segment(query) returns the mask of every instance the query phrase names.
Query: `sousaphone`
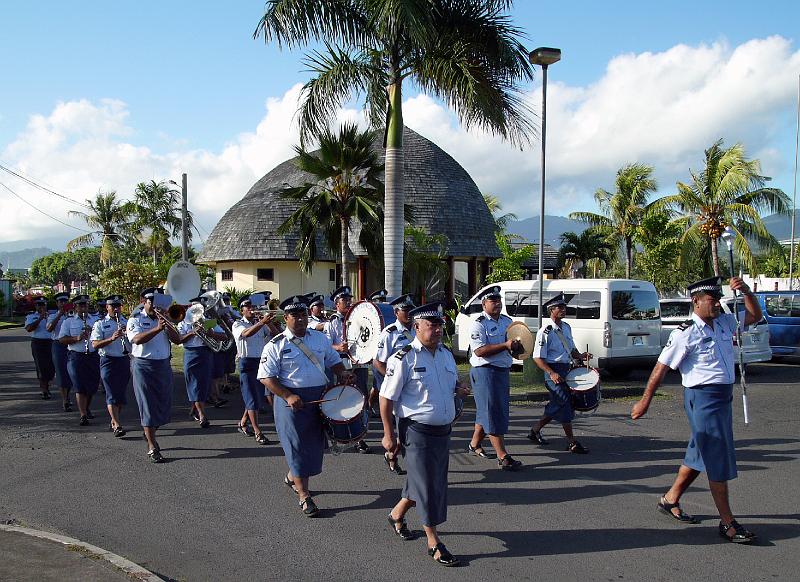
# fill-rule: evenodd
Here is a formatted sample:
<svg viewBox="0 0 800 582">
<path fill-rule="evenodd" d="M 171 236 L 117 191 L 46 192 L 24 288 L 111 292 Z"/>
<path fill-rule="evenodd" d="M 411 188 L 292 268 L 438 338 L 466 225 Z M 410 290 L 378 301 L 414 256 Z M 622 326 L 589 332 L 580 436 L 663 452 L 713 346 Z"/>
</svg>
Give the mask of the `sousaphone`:
<svg viewBox="0 0 800 582">
<path fill-rule="evenodd" d="M 173 263 L 168 272 L 166 287 L 166 292 L 173 297 L 176 303 L 184 305 L 188 305 L 191 299 L 197 296 L 201 288 L 201 280 L 197 268 L 190 262 L 181 260 Z"/>
</svg>

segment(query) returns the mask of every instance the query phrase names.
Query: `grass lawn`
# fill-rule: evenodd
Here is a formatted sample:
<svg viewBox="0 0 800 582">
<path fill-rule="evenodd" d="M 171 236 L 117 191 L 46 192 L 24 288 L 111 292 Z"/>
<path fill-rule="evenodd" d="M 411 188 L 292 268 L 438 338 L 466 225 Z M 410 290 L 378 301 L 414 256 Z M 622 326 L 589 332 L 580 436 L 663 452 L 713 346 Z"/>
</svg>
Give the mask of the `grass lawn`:
<svg viewBox="0 0 800 582">
<path fill-rule="evenodd" d="M 24 316 L 13 316 L 7 317 L 0 318 L 0 330 L 14 328 L 23 326 L 25 318 Z"/>
</svg>

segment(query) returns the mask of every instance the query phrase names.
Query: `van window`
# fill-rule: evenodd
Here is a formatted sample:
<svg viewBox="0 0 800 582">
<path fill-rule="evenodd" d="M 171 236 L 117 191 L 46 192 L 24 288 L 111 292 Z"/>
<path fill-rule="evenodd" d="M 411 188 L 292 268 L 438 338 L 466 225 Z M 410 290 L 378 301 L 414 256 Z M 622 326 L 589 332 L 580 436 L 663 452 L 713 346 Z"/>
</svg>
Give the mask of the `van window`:
<svg viewBox="0 0 800 582">
<path fill-rule="evenodd" d="M 538 318 L 538 293 L 518 292 L 506 292 L 504 296 L 505 307 L 508 315 L 512 317 L 519 317 Z M 543 301 L 546 302 L 560 293 L 557 292 L 551 292 L 545 291 L 543 294 Z"/>
<path fill-rule="evenodd" d="M 625 291 L 613 291 L 611 299 L 612 307 L 612 318 L 616 320 L 645 320 L 660 319 L 660 314 L 658 296 L 654 291 L 636 290 L 629 290 Z"/>
<path fill-rule="evenodd" d="M 800 295 L 790 295 L 780 295 L 766 296 L 765 299 L 766 310 L 769 315 L 775 317 L 800 317 Z"/>
<path fill-rule="evenodd" d="M 601 292 L 597 291 L 580 291 L 572 296 L 567 305 L 566 318 L 577 319 L 600 319 Z M 568 297 L 570 295 L 564 294 Z"/>
<path fill-rule="evenodd" d="M 692 308 L 692 303 L 687 301 L 663 302 L 660 303 L 661 315 L 662 319 L 671 318 L 687 318 L 691 316 Z"/>
</svg>

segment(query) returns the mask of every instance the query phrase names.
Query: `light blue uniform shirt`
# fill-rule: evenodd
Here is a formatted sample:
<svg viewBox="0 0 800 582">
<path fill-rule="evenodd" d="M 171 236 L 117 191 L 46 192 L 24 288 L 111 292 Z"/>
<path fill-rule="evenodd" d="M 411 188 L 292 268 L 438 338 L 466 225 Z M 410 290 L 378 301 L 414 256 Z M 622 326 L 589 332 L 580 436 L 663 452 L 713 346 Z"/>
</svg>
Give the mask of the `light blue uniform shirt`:
<svg viewBox="0 0 800 582">
<path fill-rule="evenodd" d="M 247 337 L 242 337 L 242 332 L 256 324 L 243 318 L 239 318 L 233 323 L 232 332 L 236 340 L 237 351 L 239 358 L 260 358 L 268 339 L 270 339 L 269 329 L 266 324 L 259 332 Z"/>
<path fill-rule="evenodd" d="M 195 348 L 204 347 L 205 345 L 197 335 L 194 335 L 183 343 L 184 348 Z M 181 320 L 176 326 L 181 335 L 185 335 L 194 330 L 195 324 L 187 322 L 186 320 Z"/>
<path fill-rule="evenodd" d="M 551 319 L 543 320 L 542 326 L 537 332 L 532 357 L 544 359 L 547 363 L 558 363 L 571 364 L 573 359 L 561 340 L 555 330 L 556 326 Z M 569 350 L 575 349 L 574 339 L 569 324 L 562 320 L 560 328 L 566 340 Z"/>
<path fill-rule="evenodd" d="M 507 349 L 493 355 L 481 357 L 475 355 L 475 350 L 486 345 L 500 344 L 507 341 L 506 330 L 513 321 L 510 317 L 501 314 L 496 322 L 487 313 L 483 312 L 472 324 L 470 330 L 470 346 L 471 352 L 470 365 L 474 367 L 489 365 L 505 368 L 510 368 L 513 362 L 513 357 Z"/>
<path fill-rule="evenodd" d="M 343 327 L 344 317 L 345 316 L 336 311 L 325 324 L 323 331 L 332 345 L 341 344 L 343 340 Z"/>
<path fill-rule="evenodd" d="M 110 338 L 117 330 L 119 326 L 116 320 L 107 315 L 102 319 L 98 320 L 93 326 L 90 340 L 104 340 Z M 123 349 L 122 342 L 125 340 L 129 355 L 131 351 L 131 345 L 124 333 L 122 337 L 115 340 L 105 347 L 97 350 L 100 356 L 117 357 L 121 357 L 126 356 Z M 120 323 L 125 331 L 127 324 L 127 319 L 120 314 Z"/>
<path fill-rule="evenodd" d="M 375 359 L 381 362 L 386 363 L 392 354 L 411 342 L 415 337 L 415 330 L 413 326 L 409 329 L 404 326 L 398 320 L 383 329 L 379 336 L 378 349 Z"/>
<path fill-rule="evenodd" d="M 47 331 L 46 326 L 48 317 L 41 320 L 33 332 L 29 332 L 32 338 L 39 339 L 53 339 L 51 333 Z M 38 313 L 27 314 L 25 321 L 25 327 L 26 327 L 36 321 L 39 317 Z"/>
<path fill-rule="evenodd" d="M 693 312 L 690 325 L 683 324 L 672 332 L 657 361 L 681 372 L 683 386 L 688 388 L 708 384 L 732 384 L 735 380 L 733 338 L 736 331 L 736 318 L 730 314 L 722 314 L 714 321 L 713 329 Z M 743 311 L 739 319 L 744 320 L 745 315 Z"/>
<path fill-rule="evenodd" d="M 68 317 L 65 313 L 55 325 L 51 334 L 51 338 L 54 340 L 58 339 L 61 327 L 64 321 Z M 54 311 L 50 312 L 47 318 L 47 325 L 54 321 L 58 312 Z"/>
<path fill-rule="evenodd" d="M 276 378 L 281 385 L 287 388 L 309 388 L 327 385 L 328 379 L 302 350 L 291 341 L 295 336 L 288 328 L 276 336 L 265 345 L 261 358 L 257 375 L 257 379 Z M 330 368 L 342 362 L 339 355 L 333 348 L 328 338 L 323 333 L 308 329 L 305 335 L 300 339 L 316 357 L 319 363 L 325 368 Z"/>
<path fill-rule="evenodd" d="M 64 320 L 59 333 L 59 338 L 70 336 L 75 337 L 80 336 L 87 325 L 91 332 L 91 329 L 97 320 L 96 316 L 89 314 L 86 315 L 86 321 L 82 320 L 77 314 Z M 95 350 L 90 339 L 83 341 L 79 341 L 68 345 L 68 350 L 80 353 L 86 353 L 87 343 L 88 341 L 88 352 L 92 354 Z"/>
<path fill-rule="evenodd" d="M 131 351 L 132 356 L 145 359 L 161 360 L 170 358 L 171 354 L 171 345 L 165 329 L 147 342 L 142 344 L 132 344 Z M 140 312 L 137 316 L 133 316 L 128 320 L 126 332 L 127 338 L 132 342 L 134 337 L 140 333 L 149 331 L 158 326 L 158 319 L 152 319 L 144 313 Z"/>
<path fill-rule="evenodd" d="M 400 418 L 407 418 L 425 424 L 440 426 L 452 423 L 456 413 L 454 395 L 458 378 L 456 364 L 451 352 L 440 344 L 433 355 L 416 337 L 410 344 L 411 348 L 408 352 L 400 351 L 390 357 L 387 363 L 387 372 L 380 389 L 381 396 L 395 402 L 394 413 Z"/>
</svg>

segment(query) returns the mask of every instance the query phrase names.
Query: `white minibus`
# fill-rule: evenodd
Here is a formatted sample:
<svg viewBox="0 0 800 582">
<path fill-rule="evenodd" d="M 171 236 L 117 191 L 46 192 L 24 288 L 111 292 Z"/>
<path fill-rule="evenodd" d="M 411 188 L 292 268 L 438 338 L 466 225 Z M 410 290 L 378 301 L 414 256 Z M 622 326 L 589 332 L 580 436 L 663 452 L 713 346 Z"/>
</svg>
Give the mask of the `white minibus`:
<svg viewBox="0 0 800 582">
<path fill-rule="evenodd" d="M 633 368 L 654 365 L 661 349 L 661 325 L 658 296 L 654 286 L 649 282 L 621 279 L 556 279 L 543 281 L 543 303 L 562 292 L 568 300 L 566 320 L 571 327 L 577 348 L 582 352 L 588 347 L 594 358 L 590 364 L 621 377 Z M 515 320 L 524 322 L 535 336 L 538 316 L 538 280 L 519 280 L 500 282 L 503 305 L 502 312 Z M 481 301 L 477 298 L 487 285 L 463 305 L 455 323 L 454 352 L 458 355 L 467 355 L 469 350 L 470 326 L 482 311 Z"/>
</svg>

